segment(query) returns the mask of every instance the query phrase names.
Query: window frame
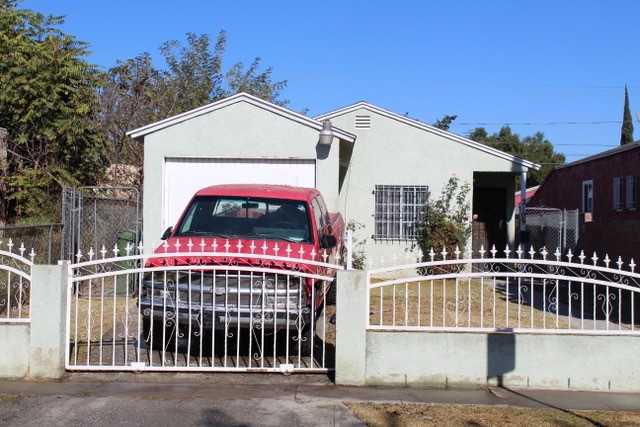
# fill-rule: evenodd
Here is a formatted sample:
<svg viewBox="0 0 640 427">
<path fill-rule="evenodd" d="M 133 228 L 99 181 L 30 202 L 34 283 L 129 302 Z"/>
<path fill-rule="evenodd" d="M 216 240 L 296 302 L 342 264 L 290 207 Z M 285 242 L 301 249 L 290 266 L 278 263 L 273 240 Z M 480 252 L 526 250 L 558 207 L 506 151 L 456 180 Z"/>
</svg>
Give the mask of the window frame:
<svg viewBox="0 0 640 427">
<path fill-rule="evenodd" d="M 594 206 L 594 198 L 593 183 L 593 179 L 589 180 L 582 181 L 582 202 L 581 206 L 582 210 L 582 213 L 587 214 L 593 214 Z M 587 194 L 586 191 L 590 191 L 590 194 Z"/>
<path fill-rule="evenodd" d="M 377 240 L 395 241 L 402 240 L 406 241 L 414 240 L 418 237 L 416 227 L 421 215 L 425 211 L 430 187 L 423 185 L 375 185 L 374 190 L 374 233 L 372 237 Z"/>
</svg>

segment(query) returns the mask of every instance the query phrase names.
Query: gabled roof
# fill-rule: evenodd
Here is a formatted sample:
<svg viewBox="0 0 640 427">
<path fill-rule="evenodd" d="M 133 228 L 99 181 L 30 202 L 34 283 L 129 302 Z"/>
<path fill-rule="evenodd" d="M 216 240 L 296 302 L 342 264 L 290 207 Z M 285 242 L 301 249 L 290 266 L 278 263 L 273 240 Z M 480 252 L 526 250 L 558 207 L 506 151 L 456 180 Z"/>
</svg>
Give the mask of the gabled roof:
<svg viewBox="0 0 640 427">
<path fill-rule="evenodd" d="M 473 141 L 450 132 L 442 130 L 402 115 L 397 114 L 362 101 L 337 110 L 326 113 L 316 117 L 316 120 L 320 121 L 330 119 L 350 113 L 361 109 L 365 109 L 393 120 L 396 120 L 407 125 L 432 133 L 484 152 L 526 167 L 530 169 L 539 169 L 540 165 L 510 154 L 501 151 L 478 142 Z"/>
<path fill-rule="evenodd" d="M 640 147 L 640 141 L 636 141 L 629 144 L 622 145 L 615 148 L 598 153 L 575 161 L 570 163 L 564 163 L 566 164 L 556 166 L 555 169 L 561 169 L 585 163 L 622 153 L 626 151 L 635 149 Z"/>
<path fill-rule="evenodd" d="M 322 128 L 322 122 L 276 105 L 246 93 L 239 93 L 230 97 L 221 100 L 186 112 L 127 132 L 127 135 L 135 139 L 144 137 L 149 134 L 194 118 L 226 107 L 241 102 L 247 103 L 293 121 L 320 131 Z M 335 127 L 332 128 L 335 137 L 353 144 L 357 136 Z"/>
</svg>

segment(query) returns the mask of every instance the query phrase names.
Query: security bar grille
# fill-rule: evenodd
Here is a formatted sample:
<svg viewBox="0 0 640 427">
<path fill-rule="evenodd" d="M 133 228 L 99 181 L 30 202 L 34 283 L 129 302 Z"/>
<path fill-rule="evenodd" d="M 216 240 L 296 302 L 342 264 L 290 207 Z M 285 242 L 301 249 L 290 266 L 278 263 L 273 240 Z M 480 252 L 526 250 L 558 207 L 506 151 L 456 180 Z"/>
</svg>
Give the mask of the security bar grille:
<svg viewBox="0 0 640 427">
<path fill-rule="evenodd" d="M 374 238 L 378 239 L 401 240 L 408 240 L 416 238 L 416 225 L 419 219 L 420 213 L 426 209 L 426 203 L 428 192 L 428 186 L 409 186 L 387 185 L 377 185 L 375 188 L 375 231 Z"/>
</svg>

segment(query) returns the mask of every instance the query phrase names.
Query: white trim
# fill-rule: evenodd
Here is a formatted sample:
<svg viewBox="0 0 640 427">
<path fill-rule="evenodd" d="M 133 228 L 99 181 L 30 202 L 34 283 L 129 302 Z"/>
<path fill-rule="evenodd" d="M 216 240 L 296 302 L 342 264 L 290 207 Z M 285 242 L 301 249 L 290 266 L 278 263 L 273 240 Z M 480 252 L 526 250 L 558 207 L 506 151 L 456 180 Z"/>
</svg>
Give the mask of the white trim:
<svg viewBox="0 0 640 427">
<path fill-rule="evenodd" d="M 407 125 L 432 133 L 490 154 L 535 170 L 540 169 L 540 165 L 504 152 L 480 143 L 468 139 L 447 131 L 442 130 L 402 115 L 397 114 L 365 102 L 361 102 L 316 117 L 316 120 L 320 121 L 333 118 L 362 109 L 366 109 L 391 119 L 399 121 Z"/>
<path fill-rule="evenodd" d="M 310 127 L 315 129 L 319 132 L 322 128 L 322 123 L 319 121 L 268 102 L 246 93 L 239 93 L 230 97 L 221 100 L 154 123 L 127 132 L 127 135 L 134 139 L 143 137 L 149 134 L 180 123 L 190 120 L 194 118 L 240 102 L 245 102 L 296 122 Z M 354 135 L 333 126 L 333 132 L 336 137 L 353 144 L 356 138 Z"/>
</svg>

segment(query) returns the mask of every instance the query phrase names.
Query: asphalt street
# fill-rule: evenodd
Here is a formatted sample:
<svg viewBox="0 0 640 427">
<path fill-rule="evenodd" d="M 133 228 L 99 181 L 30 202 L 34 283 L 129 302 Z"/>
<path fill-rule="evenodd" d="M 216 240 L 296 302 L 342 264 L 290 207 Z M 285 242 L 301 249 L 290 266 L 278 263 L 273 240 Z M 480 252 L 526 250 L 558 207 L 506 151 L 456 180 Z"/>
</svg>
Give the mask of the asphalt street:
<svg viewBox="0 0 640 427">
<path fill-rule="evenodd" d="M 398 387 L 352 387 L 334 385 L 327 377 L 319 375 L 240 374 L 156 374 L 103 373 L 99 374 L 69 374 L 61 381 L 0 381 L 0 426 L 155 426 L 170 425 L 193 426 L 356 426 L 364 425 L 345 407 L 345 402 L 373 402 L 484 405 L 505 405 L 519 407 L 546 407 L 568 410 L 583 409 L 623 411 L 640 411 L 640 393 L 634 393 L 494 388 L 474 389 L 433 389 Z"/>
</svg>

